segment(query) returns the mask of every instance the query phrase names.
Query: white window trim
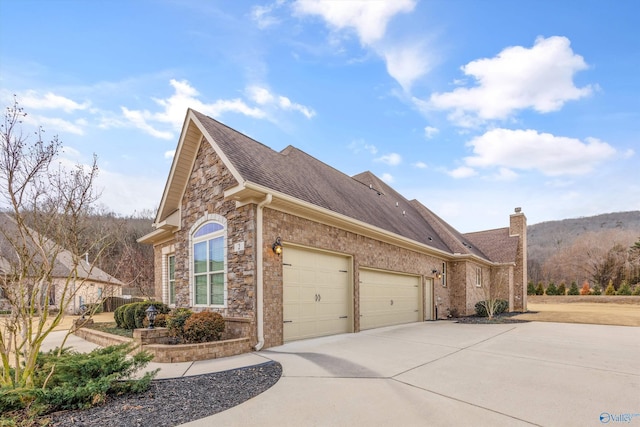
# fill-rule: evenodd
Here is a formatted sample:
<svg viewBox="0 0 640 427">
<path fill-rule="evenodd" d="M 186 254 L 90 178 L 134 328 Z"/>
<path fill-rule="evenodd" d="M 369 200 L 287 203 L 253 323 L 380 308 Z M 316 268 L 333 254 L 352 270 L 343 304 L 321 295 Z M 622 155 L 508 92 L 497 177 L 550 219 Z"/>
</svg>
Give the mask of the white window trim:
<svg viewBox="0 0 640 427">
<path fill-rule="evenodd" d="M 168 266 L 168 259 L 171 255 L 175 256 L 175 246 L 173 244 L 162 248 L 162 276 L 161 280 L 162 286 L 162 299 L 163 303 L 168 305 L 175 308 L 175 304 L 169 304 L 169 289 Z"/>
<path fill-rule="evenodd" d="M 481 267 L 476 267 L 476 287 L 482 287 L 482 278 L 483 276 Z"/>
<path fill-rule="evenodd" d="M 228 275 L 228 271 L 227 226 L 227 222 L 226 218 L 218 214 L 210 214 L 205 212 L 205 215 L 193 224 L 189 231 L 189 245 L 188 249 L 189 257 L 189 286 L 190 300 L 193 307 L 227 308 L 228 294 L 228 284 L 227 279 Z M 195 275 L 193 263 L 193 245 L 198 239 L 194 240 L 193 235 L 201 226 L 208 222 L 217 222 L 223 226 L 222 232 L 224 253 L 223 258 L 223 280 L 224 284 L 223 293 L 223 299 L 224 303 L 222 305 L 208 304 L 195 304 Z"/>
</svg>

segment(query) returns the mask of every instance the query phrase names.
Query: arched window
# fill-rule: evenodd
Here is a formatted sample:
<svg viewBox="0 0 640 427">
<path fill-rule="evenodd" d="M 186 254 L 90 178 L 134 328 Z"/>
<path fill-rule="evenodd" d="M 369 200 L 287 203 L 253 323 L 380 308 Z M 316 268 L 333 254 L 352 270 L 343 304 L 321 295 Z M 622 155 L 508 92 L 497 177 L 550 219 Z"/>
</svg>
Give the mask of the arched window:
<svg viewBox="0 0 640 427">
<path fill-rule="evenodd" d="M 225 226 L 217 221 L 212 221 L 204 223 L 196 228 L 191 237 L 192 245 L 193 301 L 196 306 L 208 305 L 224 306 L 226 301 L 226 263 Z"/>
</svg>

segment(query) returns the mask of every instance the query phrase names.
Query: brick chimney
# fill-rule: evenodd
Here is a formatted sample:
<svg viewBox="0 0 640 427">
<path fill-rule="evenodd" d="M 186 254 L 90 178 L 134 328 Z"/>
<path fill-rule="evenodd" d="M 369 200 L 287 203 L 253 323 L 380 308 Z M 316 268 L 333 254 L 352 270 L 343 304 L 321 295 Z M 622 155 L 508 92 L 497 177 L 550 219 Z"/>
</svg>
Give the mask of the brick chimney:
<svg viewBox="0 0 640 427">
<path fill-rule="evenodd" d="M 514 302 L 513 311 L 527 311 L 527 280 L 528 276 L 527 271 L 527 224 L 526 217 L 520 207 L 515 207 L 515 213 L 510 215 L 510 221 L 509 232 L 510 236 L 518 236 L 519 240 L 516 258 L 516 265 L 514 269 Z"/>
</svg>

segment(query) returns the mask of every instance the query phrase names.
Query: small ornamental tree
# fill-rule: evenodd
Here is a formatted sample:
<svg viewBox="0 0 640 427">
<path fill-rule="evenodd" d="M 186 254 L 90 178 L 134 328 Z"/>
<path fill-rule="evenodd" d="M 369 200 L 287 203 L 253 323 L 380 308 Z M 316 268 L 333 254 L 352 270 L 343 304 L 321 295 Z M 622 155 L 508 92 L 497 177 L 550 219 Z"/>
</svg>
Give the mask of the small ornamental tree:
<svg viewBox="0 0 640 427">
<path fill-rule="evenodd" d="M 562 296 L 566 295 L 566 287 L 564 282 L 563 282 L 558 286 L 557 291 L 557 295 L 561 295 Z"/>
<path fill-rule="evenodd" d="M 549 296 L 556 295 L 557 295 L 557 289 L 554 283 L 552 281 L 548 286 L 546 290 L 546 295 L 551 295 Z"/>
<path fill-rule="evenodd" d="M 537 286 L 535 291 L 535 295 L 544 295 L 544 290 L 543 285 L 540 281 Z"/>
<path fill-rule="evenodd" d="M 580 291 L 580 295 L 589 295 L 591 292 L 590 285 L 589 287 L 589 282 L 585 280 Z"/>
<path fill-rule="evenodd" d="M 593 295 L 601 295 L 602 293 L 601 288 L 597 285 L 595 285 L 592 292 Z"/>
<path fill-rule="evenodd" d="M 573 283 L 572 281 L 570 288 L 568 292 L 568 295 L 580 295 L 580 292 L 575 281 Z"/>
<path fill-rule="evenodd" d="M 636 296 L 640 296 L 640 283 L 635 285 L 635 289 L 633 291 L 632 295 Z"/>
<path fill-rule="evenodd" d="M 605 291 L 605 295 L 615 295 L 616 293 L 614 285 L 612 280 L 610 280 L 608 285 Z"/>
<path fill-rule="evenodd" d="M 625 280 L 626 281 L 623 281 L 618 291 L 617 290 L 617 295 L 629 296 L 633 294 L 632 293 L 629 283 Z"/>
<path fill-rule="evenodd" d="M 534 282 L 528 282 L 527 289 L 527 295 L 535 295 L 536 293 L 536 289 L 534 284 L 532 283 Z"/>
</svg>

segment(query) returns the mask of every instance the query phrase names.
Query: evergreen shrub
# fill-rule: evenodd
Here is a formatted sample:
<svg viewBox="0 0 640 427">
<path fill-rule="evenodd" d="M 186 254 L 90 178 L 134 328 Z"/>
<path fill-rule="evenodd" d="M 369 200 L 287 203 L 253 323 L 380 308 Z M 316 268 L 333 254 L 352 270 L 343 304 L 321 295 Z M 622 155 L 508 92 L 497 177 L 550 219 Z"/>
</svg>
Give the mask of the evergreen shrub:
<svg viewBox="0 0 640 427">
<path fill-rule="evenodd" d="M 184 337 L 187 342 L 193 343 L 215 341 L 219 340 L 225 328 L 225 322 L 223 317 L 221 314 L 214 312 L 204 311 L 202 312 L 194 313 L 185 321 L 184 328 Z"/>
</svg>

